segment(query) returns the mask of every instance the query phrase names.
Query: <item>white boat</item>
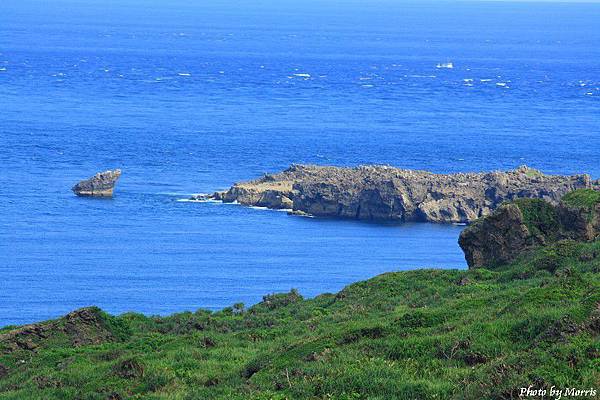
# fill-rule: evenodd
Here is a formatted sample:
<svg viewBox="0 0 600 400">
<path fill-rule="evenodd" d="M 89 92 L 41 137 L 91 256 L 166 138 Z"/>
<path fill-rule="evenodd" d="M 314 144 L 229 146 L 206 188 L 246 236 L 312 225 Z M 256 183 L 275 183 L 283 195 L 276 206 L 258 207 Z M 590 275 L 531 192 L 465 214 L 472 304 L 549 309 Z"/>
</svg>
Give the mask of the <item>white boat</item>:
<svg viewBox="0 0 600 400">
<path fill-rule="evenodd" d="M 452 69 L 454 67 L 452 62 L 448 62 L 444 63 L 438 63 L 436 67 L 436 68 L 441 69 Z"/>
</svg>

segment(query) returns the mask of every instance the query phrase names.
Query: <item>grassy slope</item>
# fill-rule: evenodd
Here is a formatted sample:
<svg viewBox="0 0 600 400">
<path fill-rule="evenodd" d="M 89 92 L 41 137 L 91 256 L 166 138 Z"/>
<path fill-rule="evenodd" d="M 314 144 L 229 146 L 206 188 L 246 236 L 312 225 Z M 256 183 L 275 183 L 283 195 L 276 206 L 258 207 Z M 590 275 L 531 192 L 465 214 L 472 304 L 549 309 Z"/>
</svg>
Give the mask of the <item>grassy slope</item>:
<svg viewBox="0 0 600 400">
<path fill-rule="evenodd" d="M 496 270 L 455 271 L 429 270 L 389 273 L 349 286 L 336 295 L 327 294 L 305 301 L 295 293 L 272 296 L 248 310 L 233 308 L 216 313 L 202 312 L 177 314 L 166 318 L 151 318 L 132 313 L 117 317 L 103 316 L 120 341 L 74 348 L 55 338 L 50 347 L 1 355 L 0 366 L 0 399 L 117 399 L 121 398 L 166 399 L 345 399 L 510 398 L 522 386 L 600 387 L 600 242 L 584 244 L 562 242 L 527 256 L 512 265 Z"/>
</svg>

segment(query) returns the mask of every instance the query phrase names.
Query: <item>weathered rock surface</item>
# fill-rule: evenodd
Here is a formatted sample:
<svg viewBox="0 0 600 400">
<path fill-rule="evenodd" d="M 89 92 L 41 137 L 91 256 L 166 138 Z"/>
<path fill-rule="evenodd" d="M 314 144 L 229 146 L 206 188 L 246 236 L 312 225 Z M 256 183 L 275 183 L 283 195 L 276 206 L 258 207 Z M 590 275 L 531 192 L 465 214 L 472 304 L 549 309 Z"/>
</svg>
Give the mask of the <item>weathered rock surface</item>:
<svg viewBox="0 0 600 400">
<path fill-rule="evenodd" d="M 102 343 L 116 339 L 100 310 L 93 307 L 76 310 L 57 320 L 27 325 L 0 334 L 0 353 L 9 354 L 18 351 L 33 351 L 51 342 L 62 342 L 75 347 L 86 345 Z"/>
<path fill-rule="evenodd" d="M 540 199 L 522 199 L 509 203 L 503 204 L 490 215 L 477 221 L 462 231 L 459 240 L 459 245 L 463 249 L 469 268 L 488 267 L 493 267 L 511 262 L 524 252 L 556 241 L 570 239 L 578 241 L 591 241 L 600 237 L 600 192 L 595 192 L 591 190 L 579 190 L 566 195 L 561 202 L 555 205 Z M 591 199 L 586 205 L 578 204 L 573 199 L 587 197 Z"/>
<path fill-rule="evenodd" d="M 459 238 L 459 244 L 464 252 L 469 268 L 488 266 L 506 263 L 511 261 L 524 250 L 535 245 L 536 239 L 531 233 L 525 224 L 523 215 L 519 207 L 515 204 L 506 204 L 501 206 L 494 212 L 483 220 L 468 227 L 462 232 Z"/>
<path fill-rule="evenodd" d="M 303 165 L 294 165 L 281 173 L 268 174 L 259 179 L 235 184 L 228 191 L 214 193 L 210 198 L 227 202 L 237 202 L 244 205 L 260 206 L 276 209 L 291 209 L 295 212 L 319 216 L 347 218 L 366 220 L 417 221 L 459 223 L 467 223 L 489 214 L 503 202 L 519 198 L 540 198 L 556 204 L 564 194 L 579 188 L 591 188 L 593 184 L 588 175 L 560 176 L 547 175 L 525 166 L 506 172 L 438 174 L 423 171 L 403 170 L 387 166 L 362 166 L 351 168 Z"/>
<path fill-rule="evenodd" d="M 115 185 L 121 174 L 120 168 L 115 170 L 110 170 L 98 173 L 89 179 L 81 181 L 75 185 L 72 189 L 75 194 L 79 196 L 109 197 L 112 197 Z"/>
</svg>

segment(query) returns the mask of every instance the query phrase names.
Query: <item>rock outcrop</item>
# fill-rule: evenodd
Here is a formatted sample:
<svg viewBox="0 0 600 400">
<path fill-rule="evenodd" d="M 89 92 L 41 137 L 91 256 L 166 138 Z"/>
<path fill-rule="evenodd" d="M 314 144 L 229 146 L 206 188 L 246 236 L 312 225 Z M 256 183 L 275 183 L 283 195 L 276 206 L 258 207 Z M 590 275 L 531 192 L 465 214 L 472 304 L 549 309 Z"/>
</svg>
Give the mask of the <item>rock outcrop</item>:
<svg viewBox="0 0 600 400">
<path fill-rule="evenodd" d="M 34 351 L 45 346 L 49 343 L 61 343 L 75 347 L 93 344 L 98 344 L 119 339 L 118 335 L 113 332 L 114 327 L 110 323 L 108 319 L 113 317 L 108 316 L 95 307 L 89 307 L 74 311 L 57 320 L 26 325 L 0 334 L 0 353 L 5 354 L 22 351 Z"/>
<path fill-rule="evenodd" d="M 564 194 L 576 189 L 593 187 L 593 183 L 588 175 L 559 176 L 547 175 L 525 166 L 506 172 L 438 174 L 423 171 L 403 170 L 387 166 L 362 166 L 351 168 L 303 165 L 294 165 L 281 173 L 269 174 L 259 179 L 235 184 L 228 191 L 214 193 L 207 198 L 229 202 L 237 202 L 244 205 L 260 206 L 276 209 L 289 209 L 299 214 L 367 220 L 440 222 L 449 223 L 468 223 L 489 214 L 504 202 L 519 198 L 540 198 L 556 204 Z"/>
<path fill-rule="evenodd" d="M 110 170 L 98 173 L 89 179 L 81 181 L 75 185 L 72 189 L 75 194 L 79 196 L 108 197 L 112 197 L 115 185 L 121 174 L 120 168 L 115 170 Z"/>
<path fill-rule="evenodd" d="M 526 251 L 561 240 L 569 239 L 579 241 L 590 241 L 600 237 L 600 192 L 588 189 L 583 189 L 566 194 L 558 204 L 554 205 L 540 199 L 522 199 L 502 205 L 490 215 L 477 221 L 461 232 L 458 243 L 464 252 L 469 268 L 490 267 L 509 263 Z"/>
</svg>

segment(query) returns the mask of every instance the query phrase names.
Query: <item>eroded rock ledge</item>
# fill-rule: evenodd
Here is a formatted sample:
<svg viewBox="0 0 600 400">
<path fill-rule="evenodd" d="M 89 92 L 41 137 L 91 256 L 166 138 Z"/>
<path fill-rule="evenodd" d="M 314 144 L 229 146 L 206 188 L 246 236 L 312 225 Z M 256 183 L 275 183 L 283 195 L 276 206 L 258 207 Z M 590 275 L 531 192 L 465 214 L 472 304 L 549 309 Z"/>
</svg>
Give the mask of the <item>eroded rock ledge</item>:
<svg viewBox="0 0 600 400">
<path fill-rule="evenodd" d="M 279 173 L 266 175 L 259 179 L 235 184 L 229 190 L 195 198 L 219 200 L 226 202 L 237 202 L 244 205 L 267 207 L 273 209 L 289 209 L 298 214 L 366 220 L 395 221 L 416 221 L 446 223 L 468 223 L 489 214 L 505 201 L 520 198 L 541 198 L 555 205 L 565 193 L 582 188 L 591 188 L 597 184 L 592 182 L 589 175 L 557 176 L 544 174 L 537 170 L 524 166 L 505 172 L 436 174 L 424 171 L 404 170 L 387 166 L 362 166 L 351 168 L 305 165 L 293 165 L 288 169 Z"/>
</svg>

